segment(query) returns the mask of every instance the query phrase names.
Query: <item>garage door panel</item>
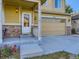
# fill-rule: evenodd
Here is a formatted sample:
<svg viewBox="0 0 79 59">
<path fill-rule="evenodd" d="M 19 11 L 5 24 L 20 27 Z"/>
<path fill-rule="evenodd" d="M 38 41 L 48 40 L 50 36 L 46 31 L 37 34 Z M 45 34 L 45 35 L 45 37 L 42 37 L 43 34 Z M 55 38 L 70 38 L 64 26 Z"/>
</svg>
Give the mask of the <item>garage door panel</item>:
<svg viewBox="0 0 79 59">
<path fill-rule="evenodd" d="M 65 33 L 65 23 L 58 22 L 46 21 L 51 19 L 46 19 L 48 20 L 43 20 L 42 23 L 42 34 L 43 36 L 56 35 L 64 35 Z"/>
</svg>

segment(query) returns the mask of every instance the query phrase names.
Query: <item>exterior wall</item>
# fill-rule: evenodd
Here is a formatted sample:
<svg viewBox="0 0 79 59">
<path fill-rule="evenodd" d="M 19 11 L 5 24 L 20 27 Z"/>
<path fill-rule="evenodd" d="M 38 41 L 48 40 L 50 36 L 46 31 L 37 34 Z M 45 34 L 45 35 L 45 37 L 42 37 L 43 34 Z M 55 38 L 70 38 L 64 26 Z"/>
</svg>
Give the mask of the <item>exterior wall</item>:
<svg viewBox="0 0 79 59">
<path fill-rule="evenodd" d="M 4 8 L 4 13 L 5 17 L 4 24 L 12 24 L 10 25 L 15 24 L 21 25 L 21 18 L 22 12 L 31 13 L 31 15 L 33 11 L 34 10 L 25 8 L 19 7 L 17 9 L 17 6 L 7 5 L 5 5 Z M 15 10 L 18 9 L 18 11 Z"/>
<path fill-rule="evenodd" d="M 55 8 L 55 1 L 53 0 L 48 0 L 48 6 L 45 6 L 45 3 L 42 7 L 42 11 L 45 12 L 51 12 L 49 13 L 56 12 L 63 12 L 61 13 L 65 12 L 65 0 L 62 0 L 61 7 L 62 8 Z"/>
<path fill-rule="evenodd" d="M 19 24 L 20 23 L 19 16 L 19 9 L 18 12 L 16 12 L 16 8 L 18 7 L 10 5 L 5 5 L 4 7 L 5 19 L 5 23 L 15 23 Z"/>
</svg>

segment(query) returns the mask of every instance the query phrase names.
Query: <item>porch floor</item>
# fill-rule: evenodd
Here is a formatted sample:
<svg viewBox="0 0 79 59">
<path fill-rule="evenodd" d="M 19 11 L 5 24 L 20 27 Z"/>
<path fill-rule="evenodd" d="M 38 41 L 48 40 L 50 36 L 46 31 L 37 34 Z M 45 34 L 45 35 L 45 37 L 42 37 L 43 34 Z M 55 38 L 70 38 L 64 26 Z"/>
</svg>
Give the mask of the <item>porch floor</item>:
<svg viewBox="0 0 79 59">
<path fill-rule="evenodd" d="M 20 51 L 21 53 L 20 54 L 23 54 L 23 53 L 26 54 L 27 56 L 30 56 L 30 54 L 31 54 L 31 57 L 35 56 L 36 54 L 40 52 L 40 55 L 44 55 L 44 54 L 50 54 L 50 53 L 58 52 L 58 51 L 66 51 L 66 52 L 72 53 L 72 54 L 79 54 L 79 35 L 74 35 L 72 36 L 72 35 L 71 36 L 50 36 L 50 37 L 42 37 L 42 40 L 41 41 L 37 40 L 37 38 L 32 38 L 31 37 L 27 39 L 26 38 L 21 38 L 20 40 L 18 39 L 18 40 L 14 40 L 14 42 L 12 41 L 13 43 L 20 43 L 21 45 Z M 6 41 L 6 43 L 12 43 L 9 40 L 8 42 Z M 25 50 L 30 52 L 29 52 L 24 53 Z M 34 52 L 33 53 L 31 51 L 35 51 L 35 53 Z M 30 47 L 32 47 L 31 49 Z M 14 38 L 17 39 L 17 38 Z M 22 45 L 24 45 L 22 46 Z M 36 52 L 38 52 L 36 53 Z M 31 53 L 29 54 L 29 53 Z M 22 56 L 24 56 L 22 55 Z M 25 44 L 24 44 L 25 43 Z M 24 47 L 23 47 L 24 46 Z M 35 54 L 35 55 L 34 55 Z"/>
<path fill-rule="evenodd" d="M 3 42 L 4 46 L 6 44 L 20 44 L 18 45 L 23 44 L 24 44 L 28 43 L 26 44 L 31 43 L 36 43 L 38 41 L 36 37 L 23 37 L 25 38 L 21 37 L 23 38 L 8 38 L 4 39 L 4 44 Z"/>
</svg>

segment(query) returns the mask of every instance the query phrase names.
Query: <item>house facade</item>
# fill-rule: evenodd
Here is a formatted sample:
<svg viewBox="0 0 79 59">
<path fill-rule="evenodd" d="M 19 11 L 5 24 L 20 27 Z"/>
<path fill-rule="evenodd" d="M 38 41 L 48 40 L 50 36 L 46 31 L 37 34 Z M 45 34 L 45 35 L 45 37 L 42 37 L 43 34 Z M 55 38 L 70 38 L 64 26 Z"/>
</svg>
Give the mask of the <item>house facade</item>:
<svg viewBox="0 0 79 59">
<path fill-rule="evenodd" d="M 46 36 L 59 35 L 70 35 L 71 33 L 71 15 L 65 13 L 65 0 L 46 0 L 45 4 L 44 1 L 45 0 L 0 0 L 0 8 L 1 6 L 0 11 L 0 34 L 1 32 L 0 37 L 0 42 L 4 41 L 2 40 L 6 38 L 19 37 L 22 35 L 31 35 L 38 36 L 39 41 L 40 40 L 42 36 Z"/>
</svg>

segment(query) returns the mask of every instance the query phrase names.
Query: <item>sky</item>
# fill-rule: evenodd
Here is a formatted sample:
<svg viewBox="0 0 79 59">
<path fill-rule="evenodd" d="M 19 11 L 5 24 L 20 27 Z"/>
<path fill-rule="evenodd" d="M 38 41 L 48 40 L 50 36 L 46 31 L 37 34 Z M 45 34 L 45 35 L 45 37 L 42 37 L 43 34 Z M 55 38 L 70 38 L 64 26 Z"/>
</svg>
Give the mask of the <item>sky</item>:
<svg viewBox="0 0 79 59">
<path fill-rule="evenodd" d="M 66 0 L 66 3 L 72 7 L 74 11 L 75 12 L 79 12 L 79 0 Z"/>
</svg>

